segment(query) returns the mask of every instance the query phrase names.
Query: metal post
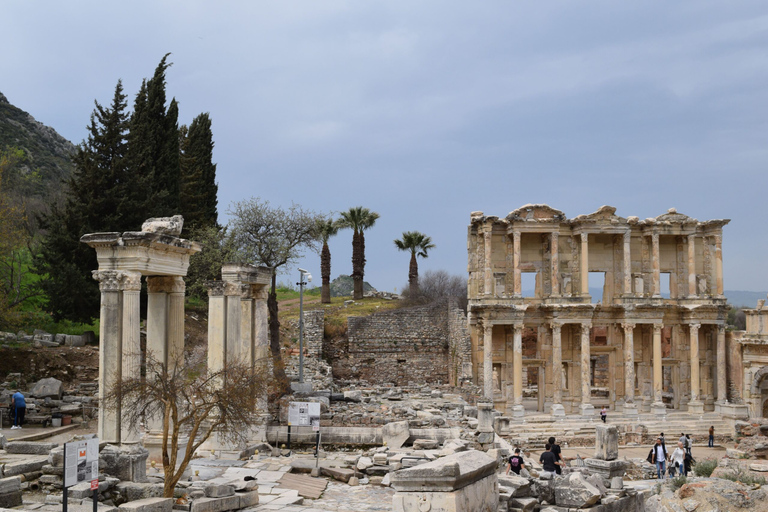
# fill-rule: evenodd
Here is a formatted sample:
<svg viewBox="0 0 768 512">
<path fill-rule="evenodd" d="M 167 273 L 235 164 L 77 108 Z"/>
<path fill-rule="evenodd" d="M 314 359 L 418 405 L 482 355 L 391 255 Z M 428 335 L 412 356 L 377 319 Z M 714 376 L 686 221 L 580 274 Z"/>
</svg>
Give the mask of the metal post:
<svg viewBox="0 0 768 512">
<path fill-rule="evenodd" d="M 291 425 L 288 425 L 287 440 L 287 449 L 291 450 Z"/>
<path fill-rule="evenodd" d="M 303 298 L 304 276 L 304 272 L 300 272 L 300 282 L 298 283 L 300 288 L 300 307 L 299 330 L 300 353 L 299 356 L 299 383 L 303 383 L 303 337 L 304 326 L 303 311 Z"/>
<path fill-rule="evenodd" d="M 315 456 L 318 460 L 319 462 L 319 456 L 320 436 L 320 431 L 318 431 L 316 437 L 316 447 Z"/>
<path fill-rule="evenodd" d="M 98 486 L 93 492 L 93 512 L 97 512 L 98 508 Z"/>
<path fill-rule="evenodd" d="M 62 507 L 63 512 L 68 512 L 68 489 L 64 481 L 63 494 L 63 509 Z M 64 443 L 63 448 L 63 465 L 64 467 L 63 480 L 67 479 L 66 478 L 66 458 L 67 452 L 66 443 Z"/>
</svg>

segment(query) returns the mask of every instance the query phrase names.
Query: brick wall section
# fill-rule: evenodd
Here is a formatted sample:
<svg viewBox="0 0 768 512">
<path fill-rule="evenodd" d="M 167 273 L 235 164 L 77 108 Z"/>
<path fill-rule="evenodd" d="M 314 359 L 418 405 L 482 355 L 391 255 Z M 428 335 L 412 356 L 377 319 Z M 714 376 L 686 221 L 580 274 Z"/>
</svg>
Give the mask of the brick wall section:
<svg viewBox="0 0 768 512">
<path fill-rule="evenodd" d="M 322 357 L 324 332 L 324 310 L 310 310 L 304 312 L 304 340 L 307 353 L 307 357 L 318 359 Z"/>
</svg>

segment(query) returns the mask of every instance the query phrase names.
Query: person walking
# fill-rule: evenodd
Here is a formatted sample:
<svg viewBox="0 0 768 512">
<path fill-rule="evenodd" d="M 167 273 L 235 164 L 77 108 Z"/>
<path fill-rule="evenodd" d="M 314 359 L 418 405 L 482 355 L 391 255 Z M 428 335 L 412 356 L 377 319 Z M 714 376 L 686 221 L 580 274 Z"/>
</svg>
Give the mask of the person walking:
<svg viewBox="0 0 768 512">
<path fill-rule="evenodd" d="M 657 478 L 662 479 L 665 473 L 666 469 L 667 452 L 665 446 L 661 441 L 661 437 L 657 438 L 657 439 L 652 452 L 652 459 L 651 463 L 655 464 L 657 469 Z"/>
<path fill-rule="evenodd" d="M 659 437 L 661 438 L 661 441 L 664 446 L 665 444 L 665 437 L 663 432 L 661 432 Z"/>
<path fill-rule="evenodd" d="M 682 475 L 687 476 L 687 470 L 685 462 L 686 452 L 682 443 L 678 442 L 678 446 L 670 456 L 670 476 L 674 476 L 675 469 Z"/>
<path fill-rule="evenodd" d="M 601 420 L 602 418 L 603 423 L 606 423 L 607 411 L 607 410 L 606 406 L 603 406 L 600 412 Z"/>
<path fill-rule="evenodd" d="M 509 458 L 506 474 L 509 475 L 510 471 L 514 472 L 516 474 L 520 476 L 521 470 L 525 469 L 524 459 L 520 454 L 520 448 L 515 448 L 514 455 Z"/>
<path fill-rule="evenodd" d="M 685 448 L 688 455 L 692 457 L 692 441 L 690 437 L 690 435 L 686 434 L 685 437 Z"/>
<path fill-rule="evenodd" d="M 13 408 L 13 425 L 10 429 L 21 429 L 24 422 L 24 418 L 26 409 L 26 404 L 24 395 L 17 389 L 15 393 L 12 395 L 11 404 Z"/>
<path fill-rule="evenodd" d="M 714 447 L 714 432 L 715 430 L 713 425 L 709 427 L 708 447 Z"/>
<path fill-rule="evenodd" d="M 563 459 L 561 455 L 561 450 L 560 446 L 556 442 L 555 437 L 550 437 L 548 441 L 549 445 L 551 446 L 551 450 L 555 457 L 556 462 L 558 463 L 555 470 L 556 474 L 560 475 L 562 472 Z"/>
<path fill-rule="evenodd" d="M 542 465 L 543 471 L 550 473 L 553 475 L 556 474 L 558 467 L 559 469 L 560 462 L 558 462 L 555 455 L 552 451 L 552 445 L 548 443 L 544 446 L 546 451 L 541 454 L 540 458 L 540 462 Z"/>
</svg>

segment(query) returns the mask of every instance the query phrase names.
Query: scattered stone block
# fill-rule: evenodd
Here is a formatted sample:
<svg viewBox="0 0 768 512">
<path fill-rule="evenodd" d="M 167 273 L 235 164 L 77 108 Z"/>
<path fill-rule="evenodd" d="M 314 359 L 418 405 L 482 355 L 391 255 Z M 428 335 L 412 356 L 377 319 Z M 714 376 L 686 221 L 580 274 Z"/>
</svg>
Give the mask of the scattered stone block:
<svg viewBox="0 0 768 512">
<path fill-rule="evenodd" d="M 531 497 L 511 497 L 508 503 L 508 507 L 513 507 L 520 510 L 524 512 L 533 512 L 535 508 L 538 504 L 538 499 Z"/>
<path fill-rule="evenodd" d="M 148 218 L 142 225 L 141 231 L 145 232 L 171 236 L 175 237 L 179 237 L 182 231 L 184 220 L 181 215 L 175 215 L 171 217 Z"/>
<path fill-rule="evenodd" d="M 30 396 L 36 398 L 44 398 L 49 397 L 61 400 L 63 394 L 62 381 L 54 378 L 46 378 L 40 380 L 36 383 L 35 383 L 30 392 Z"/>
<path fill-rule="evenodd" d="M 235 493 L 234 486 L 229 485 L 209 484 L 205 485 L 204 489 L 206 497 L 213 498 L 232 496 Z"/>
<path fill-rule="evenodd" d="M 416 439 L 413 443 L 413 448 L 416 450 L 432 450 L 438 448 L 438 443 L 436 440 L 428 439 Z"/>
<path fill-rule="evenodd" d="M 321 474 L 345 483 L 349 483 L 351 478 L 354 477 L 354 471 L 350 469 L 345 468 L 325 467 L 321 467 Z"/>
<path fill-rule="evenodd" d="M 145 498 L 147 499 L 138 500 L 122 504 L 118 507 L 120 511 L 127 510 L 125 511 L 140 512 L 171 512 L 173 508 L 173 504 L 174 500 L 171 498 Z"/>
<path fill-rule="evenodd" d="M 585 480 L 581 473 L 574 473 L 565 478 L 558 479 L 555 486 L 555 502 L 557 506 L 564 507 L 586 508 L 592 506 L 600 500 L 601 494 L 599 490 L 591 484 Z"/>
<path fill-rule="evenodd" d="M 596 427 L 596 447 L 594 459 L 610 461 L 618 459 L 618 428 L 614 425 L 597 424 Z"/>
<path fill-rule="evenodd" d="M 373 466 L 374 465 L 372 460 L 368 457 L 360 457 L 360 458 L 357 462 L 356 466 L 359 471 L 364 471 Z"/>
<path fill-rule="evenodd" d="M 48 455 L 50 451 L 57 447 L 58 443 L 48 443 L 25 441 L 12 441 L 7 443 L 5 448 L 7 453 L 14 454 Z"/>
<path fill-rule="evenodd" d="M 407 421 L 401 421 L 397 422 L 392 422 L 382 426 L 382 439 L 390 449 L 397 449 L 403 446 L 410 436 L 409 426 Z"/>
<path fill-rule="evenodd" d="M 362 402 L 363 398 L 362 391 L 358 390 L 353 390 L 349 391 L 344 391 L 344 400 L 352 402 Z"/>
<path fill-rule="evenodd" d="M 520 476 L 511 474 L 509 475 L 500 475 L 498 478 L 500 487 L 505 489 L 514 497 L 525 497 L 530 496 L 531 488 L 531 484 L 529 480 Z"/>
<path fill-rule="evenodd" d="M 214 498 L 209 497 L 196 499 L 190 503 L 190 512 L 224 512 L 240 508 L 240 497 L 235 495 L 226 497 Z"/>
<path fill-rule="evenodd" d="M 259 495 L 258 491 L 250 491 L 252 492 L 238 493 L 237 495 L 240 500 L 239 507 L 244 508 L 256 505 L 259 503 Z"/>
</svg>

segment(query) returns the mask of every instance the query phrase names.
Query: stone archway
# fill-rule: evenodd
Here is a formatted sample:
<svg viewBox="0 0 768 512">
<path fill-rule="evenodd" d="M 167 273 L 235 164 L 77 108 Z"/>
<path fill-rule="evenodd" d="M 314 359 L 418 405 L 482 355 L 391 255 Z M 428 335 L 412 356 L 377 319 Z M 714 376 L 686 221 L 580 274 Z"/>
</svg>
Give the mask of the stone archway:
<svg viewBox="0 0 768 512">
<path fill-rule="evenodd" d="M 757 412 L 763 417 L 768 417 L 768 366 L 763 366 L 755 373 L 752 380 L 750 392 L 752 397 L 759 397 L 760 408 Z"/>
</svg>

